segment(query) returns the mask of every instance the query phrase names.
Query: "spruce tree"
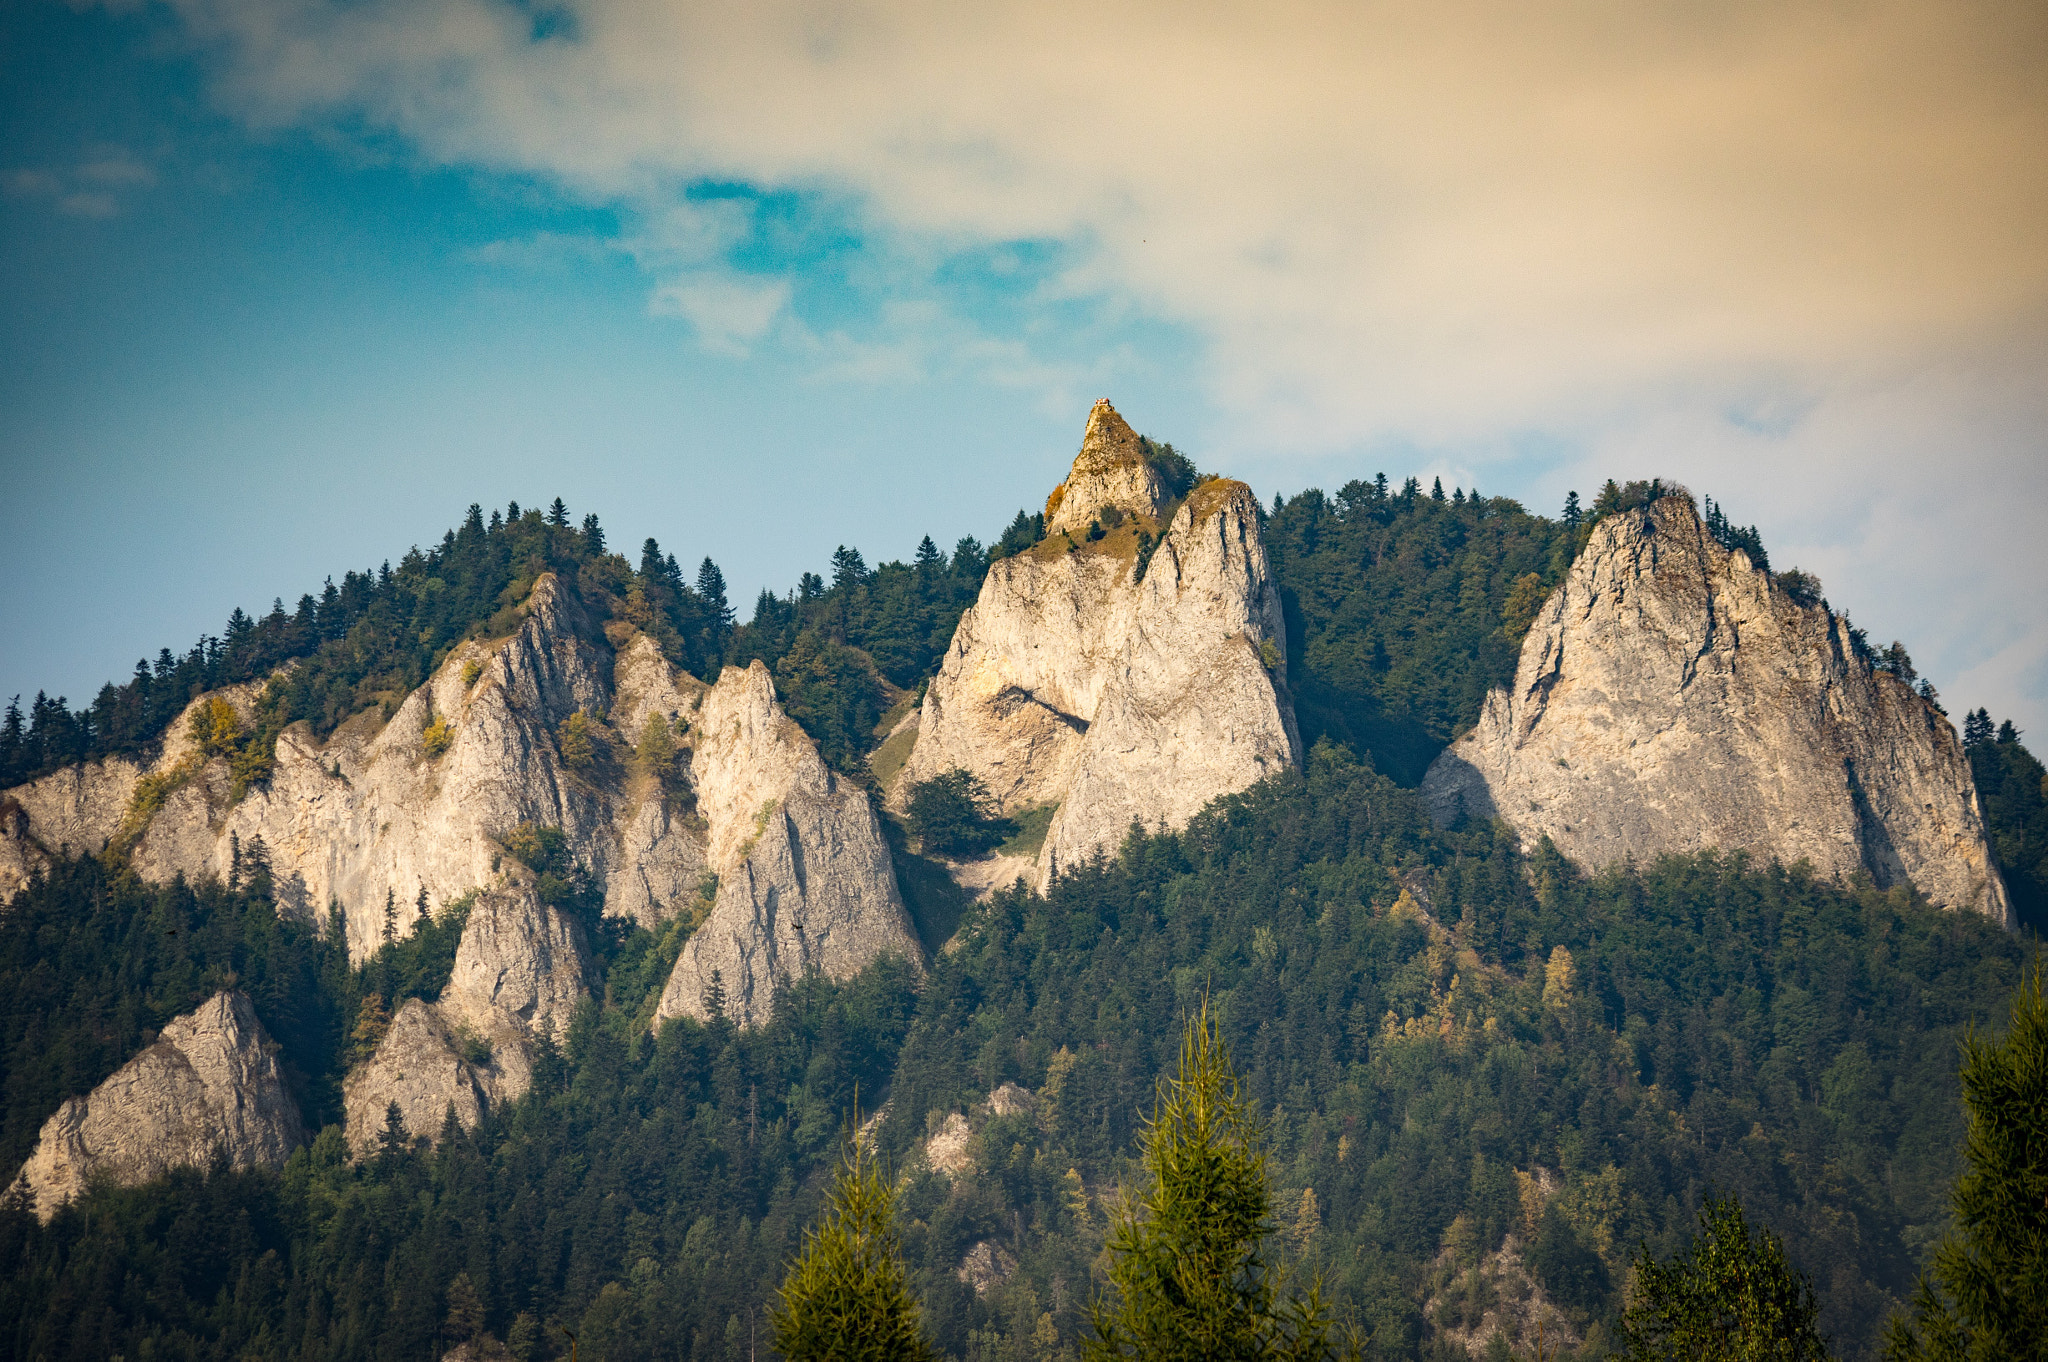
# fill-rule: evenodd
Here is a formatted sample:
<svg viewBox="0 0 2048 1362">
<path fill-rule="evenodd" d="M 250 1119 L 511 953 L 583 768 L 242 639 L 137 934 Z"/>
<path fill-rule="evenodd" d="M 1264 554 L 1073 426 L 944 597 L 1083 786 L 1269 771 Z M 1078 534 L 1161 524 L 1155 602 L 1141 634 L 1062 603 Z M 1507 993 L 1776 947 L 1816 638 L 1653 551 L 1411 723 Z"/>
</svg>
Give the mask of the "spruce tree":
<svg viewBox="0 0 2048 1362">
<path fill-rule="evenodd" d="M 1778 1237 L 1762 1226 L 1753 1234 L 1735 1197 L 1709 1197 L 1698 1213 L 1699 1232 L 1689 1246 L 1669 1262 L 1653 1260 L 1645 1245 L 1636 1257 L 1630 1303 L 1622 1318 L 1623 1357 L 1631 1362 L 1819 1362 L 1830 1356 L 1817 1327 L 1818 1304 L 1809 1280 L 1792 1266 Z"/>
<path fill-rule="evenodd" d="M 2030 979 L 2014 993 L 2010 1023 L 2002 1043 L 1980 1037 L 1973 1029 L 1964 1039 L 1961 1081 L 1968 1118 L 1964 1168 L 1952 1191 L 1956 1228 L 1937 1250 L 1931 1272 L 1920 1280 L 1908 1317 L 1895 1317 L 1887 1328 L 1886 1355 L 1893 1362 L 1978 1362 L 2048 1358 L 2048 1000 L 2044 1000 L 2042 966 L 2037 962 Z"/>
<path fill-rule="evenodd" d="M 1150 1362 L 1229 1362 L 1234 1359 L 1321 1358 L 1333 1355 L 1329 1323 L 1317 1289 L 1304 1299 L 1282 1298 L 1260 1245 L 1275 1229 L 1261 1125 L 1240 1087 L 1207 1001 L 1185 1024 L 1177 1075 L 1160 1083 L 1155 1108 L 1144 1135 L 1144 1160 L 1153 1184 L 1141 1197 L 1126 1200 L 1109 1230 L 1109 1278 L 1115 1302 L 1099 1296 L 1090 1304 L 1094 1337 L 1084 1345 L 1089 1362 L 1143 1358 Z"/>
<path fill-rule="evenodd" d="M 893 1221 L 895 1190 L 872 1150 L 863 1146 L 850 1123 L 837 1175 L 821 1222 L 805 1231 L 803 1246 L 787 1272 L 769 1316 L 777 1351 L 789 1362 L 936 1362 L 938 1355 L 923 1335 L 920 1305 L 911 1290 Z"/>
</svg>

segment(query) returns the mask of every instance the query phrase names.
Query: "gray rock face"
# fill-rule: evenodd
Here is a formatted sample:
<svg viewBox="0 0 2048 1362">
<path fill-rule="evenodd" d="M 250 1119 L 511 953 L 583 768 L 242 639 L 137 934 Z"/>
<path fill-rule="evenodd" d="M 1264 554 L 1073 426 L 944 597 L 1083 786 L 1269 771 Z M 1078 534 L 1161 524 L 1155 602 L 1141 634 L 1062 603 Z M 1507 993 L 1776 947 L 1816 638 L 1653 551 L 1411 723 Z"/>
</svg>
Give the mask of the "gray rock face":
<svg viewBox="0 0 2048 1362">
<path fill-rule="evenodd" d="M 1881 887 L 1909 880 L 1934 902 L 2011 925 L 2010 901 L 1990 854 L 1970 770 L 1952 726 L 1911 688 L 1855 655 L 1845 620 L 1795 602 L 1741 551 L 1725 551 L 1706 531 L 1688 497 L 1678 496 L 1604 520 L 1531 627 L 1512 688 L 1489 695 L 1478 725 L 1437 759 L 1422 787 L 1439 821 L 1499 816 L 1530 840 L 1548 835 L 1567 856 L 1592 866 L 1706 849 L 1743 849 L 1839 877 L 1866 870 Z"/>
<path fill-rule="evenodd" d="M 1037 864 L 1040 879 L 1120 844 L 1132 823 L 1177 829 L 1207 803 L 1299 762 L 1301 749 L 1290 700 L 1277 674 L 1285 648 L 1281 615 L 1250 489 L 1225 479 L 1202 483 L 1160 524 L 1161 490 L 1112 453 L 1137 441 L 1114 411 L 1099 403 L 1073 473 L 1050 505 L 1049 525 L 1080 523 L 1082 533 L 1052 535 L 1029 551 L 993 564 L 974 607 L 964 614 L 920 715 L 918 739 L 895 790 L 959 767 L 978 776 L 1007 811 L 1058 804 Z M 1100 540 L 1086 539 L 1087 525 L 1117 521 Z"/>
<path fill-rule="evenodd" d="M 599 772 L 580 776 L 564 766 L 556 743 L 561 724 L 578 710 L 611 714 L 637 734 L 653 714 L 686 719 L 700 685 L 668 666 L 644 635 L 633 639 L 614 657 L 572 594 L 545 576 L 532 589 L 521 628 L 503 640 L 466 642 L 384 722 L 375 711 L 357 715 L 322 744 L 301 724 L 280 735 L 271 779 L 231 804 L 226 760 L 202 761 L 188 736 L 189 710 L 167 732 L 161 753 L 146 766 L 116 758 L 62 771 L 0 796 L 0 895 L 10 894 L 59 847 L 97 851 L 127 826 L 136 871 L 151 880 L 228 875 L 237 846 L 265 845 L 284 910 L 320 919 L 331 901 L 342 906 L 351 956 L 361 960 L 381 943 L 387 894 L 395 902 L 401 934 L 413 926 L 420 887 L 436 905 L 504 881 L 502 836 L 523 823 L 562 828 L 573 852 L 607 888 L 607 911 L 653 925 L 693 899 L 705 869 L 703 830 L 650 783 Z M 132 826 L 136 792 L 144 774 L 172 786 L 159 811 L 140 827 Z M 248 684 L 200 699 L 225 698 L 249 723 L 260 686 Z M 437 720 L 447 727 L 447 750 L 434 755 L 426 735 Z"/>
<path fill-rule="evenodd" d="M 400 1008 L 373 1056 L 345 1080 L 346 1135 L 358 1154 L 375 1149 L 392 1103 L 397 1103 L 408 1134 L 438 1138 L 451 1103 L 461 1126 L 473 1127 L 489 1109 L 522 1096 L 531 1088 L 533 1043 L 543 1028 L 560 1037 L 587 991 L 590 966 L 587 945 L 570 919 L 524 892 L 485 895 L 470 909 L 447 988 L 436 1003 L 410 998 Z"/>
<path fill-rule="evenodd" d="M 140 1185 L 179 1167 L 207 1167 L 219 1149 L 233 1167 L 280 1167 L 304 1137 L 300 1115 L 283 1084 L 270 1041 L 243 993 L 222 991 L 193 1012 L 167 1022 L 158 1039 L 86 1096 L 70 1098 L 43 1126 L 36 1148 L 14 1184 L 28 1193 L 41 1220 L 47 1221 L 94 1177 L 107 1177 L 122 1185 Z"/>
<path fill-rule="evenodd" d="M 834 979 L 850 977 L 887 953 L 921 962 L 921 949 L 900 897 L 878 819 L 864 792 L 841 781 L 825 764 L 806 734 L 782 711 L 765 667 L 757 660 L 747 671 L 728 667 L 703 700 L 691 732 L 691 773 L 699 808 L 708 823 L 708 863 L 719 878 L 711 915 L 684 946 L 658 1007 L 659 1017 L 709 1017 L 705 1001 L 716 971 L 731 1019 L 745 1027 L 767 1020 L 780 982 L 815 969 Z"/>
</svg>

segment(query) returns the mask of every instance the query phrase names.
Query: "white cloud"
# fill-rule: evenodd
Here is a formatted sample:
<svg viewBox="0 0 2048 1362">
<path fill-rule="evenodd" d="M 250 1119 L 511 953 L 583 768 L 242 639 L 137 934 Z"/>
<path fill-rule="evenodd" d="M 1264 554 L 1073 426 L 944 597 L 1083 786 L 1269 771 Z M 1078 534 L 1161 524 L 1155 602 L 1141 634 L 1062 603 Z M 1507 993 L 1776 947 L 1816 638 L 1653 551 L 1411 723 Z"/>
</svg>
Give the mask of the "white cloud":
<svg viewBox="0 0 2048 1362">
<path fill-rule="evenodd" d="M 701 273 L 667 281 L 655 289 L 650 306 L 656 314 L 680 316 L 692 325 L 702 346 L 710 352 L 739 357 L 748 354 L 752 346 L 766 334 L 788 302 L 790 291 L 787 281 L 753 281 L 729 274 Z"/>
<path fill-rule="evenodd" d="M 529 10 L 500 0 L 168 0 L 214 61 L 221 101 L 259 125 L 358 120 L 401 134 L 431 160 L 548 177 L 572 197 L 626 207 L 639 236 L 624 243 L 661 283 L 653 306 L 689 319 L 706 346 L 738 354 L 771 339 L 810 350 L 829 371 L 880 382 L 933 371 L 943 350 L 878 314 L 859 340 L 798 325 L 788 284 L 737 274 L 723 256 L 761 227 L 744 201 L 698 202 L 679 187 L 716 180 L 827 197 L 904 260 L 1033 240 L 1062 242 L 1065 262 L 1040 299 L 1167 321 L 1203 339 L 1216 450 L 1239 468 L 1361 448 L 1418 448 L 1500 484 L 1527 480 L 1531 437 L 1624 474 L 1668 469 L 1724 492 L 1782 488 L 1786 531 L 1862 618 L 1899 606 L 1902 632 L 1955 637 L 1957 677 L 2012 677 L 2043 724 L 2038 558 L 1988 571 L 2016 517 L 2041 518 L 2048 439 L 2032 401 L 2048 350 L 2048 10 L 2031 0 L 1865 0 L 1853 5 L 1317 1 L 1263 5 L 1003 0 L 951 7 L 775 0 L 740 6 L 658 0 L 574 0 L 568 34 L 535 42 Z M 1072 373 L 1019 336 L 975 336 L 990 369 L 1061 392 Z M 1994 648 L 2000 620 L 2027 622 Z"/>
</svg>

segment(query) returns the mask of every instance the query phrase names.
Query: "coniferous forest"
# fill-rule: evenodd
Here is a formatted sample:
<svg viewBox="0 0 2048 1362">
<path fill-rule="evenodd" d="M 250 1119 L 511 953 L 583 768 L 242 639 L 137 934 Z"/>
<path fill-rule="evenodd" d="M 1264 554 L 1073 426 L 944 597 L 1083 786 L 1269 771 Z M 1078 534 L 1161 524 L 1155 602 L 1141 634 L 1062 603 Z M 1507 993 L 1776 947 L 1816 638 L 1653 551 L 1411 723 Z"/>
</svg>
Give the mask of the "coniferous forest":
<svg viewBox="0 0 2048 1362">
<path fill-rule="evenodd" d="M 1710 1194 L 1733 1196 L 1811 1280 L 1835 1355 L 1868 1359 L 1950 1224 L 1950 1189 L 1964 1163 L 1959 1048 L 1968 1029 L 2000 1026 L 2048 911 L 2048 777 L 2012 725 L 1972 711 L 1963 735 L 2023 930 L 1933 908 L 1909 890 L 1831 884 L 1797 868 L 1709 854 L 1593 873 L 1491 824 L 1436 830 L 1413 790 L 1428 762 L 1512 673 L 1522 635 L 1597 519 L 1655 491 L 1614 485 L 1554 520 L 1503 499 L 1377 480 L 1275 501 L 1264 527 L 1287 618 L 1289 675 L 1309 756 L 1304 768 L 1214 804 L 1181 833 L 1133 834 L 1115 858 L 965 908 L 896 828 L 891 842 L 930 965 L 886 962 L 849 981 L 798 980 L 764 1027 L 643 1021 L 685 931 L 611 923 L 573 865 L 558 900 L 582 918 L 604 982 L 563 1034 L 543 1040 L 533 1092 L 468 1130 L 389 1131 L 374 1154 L 352 1162 L 338 1122 L 364 1001 L 432 997 L 448 978 L 464 905 L 435 905 L 425 927 L 354 966 L 326 924 L 280 918 L 259 850 L 224 883 L 146 885 L 114 854 L 62 862 L 0 912 L 0 1155 L 17 1168 L 50 1112 L 119 1068 L 168 1020 L 230 984 L 250 994 L 313 1136 L 281 1173 L 192 1170 L 140 1189 L 96 1188 L 44 1226 L 17 1199 L 0 1208 L 0 1357 L 429 1359 L 486 1334 L 517 1356 L 651 1359 L 767 1356 L 769 1304 L 825 1194 L 851 1112 L 881 1112 L 875 1145 L 899 1184 L 896 1226 L 932 1341 L 952 1357 L 1000 1362 L 1079 1358 L 1114 1210 L 1140 1179 L 1143 1126 L 1188 1016 L 1208 1000 L 1267 1138 L 1277 1260 L 1312 1277 L 1371 1358 L 1447 1358 L 1512 1281 L 1484 1267 L 1513 1235 L 1527 1274 L 1567 1316 L 1587 1358 L 1609 1353 L 1636 1252 L 1678 1252 Z M 0 787 L 91 756 L 144 751 L 196 694 L 269 676 L 236 778 L 262 781 L 267 744 L 300 719 L 320 732 L 405 696 L 463 639 L 508 633 L 533 578 L 548 571 L 702 677 L 760 657 L 790 711 L 837 770 L 865 782 L 881 719 L 930 677 L 992 559 L 1031 546 L 1044 522 L 1025 512 L 987 548 L 971 537 L 872 567 L 851 547 L 740 621 L 709 558 L 690 569 L 651 539 L 629 559 L 560 504 L 470 514 L 438 544 L 228 625 L 182 654 L 167 649 L 79 709 L 42 696 L 0 726 Z M 930 1172 L 917 1153 L 953 1112 L 975 1111 L 973 1177 Z M 1762 541 L 1713 510 L 1711 528 L 1763 561 Z M 990 1110 L 1004 1083 L 1032 1097 Z"/>
</svg>

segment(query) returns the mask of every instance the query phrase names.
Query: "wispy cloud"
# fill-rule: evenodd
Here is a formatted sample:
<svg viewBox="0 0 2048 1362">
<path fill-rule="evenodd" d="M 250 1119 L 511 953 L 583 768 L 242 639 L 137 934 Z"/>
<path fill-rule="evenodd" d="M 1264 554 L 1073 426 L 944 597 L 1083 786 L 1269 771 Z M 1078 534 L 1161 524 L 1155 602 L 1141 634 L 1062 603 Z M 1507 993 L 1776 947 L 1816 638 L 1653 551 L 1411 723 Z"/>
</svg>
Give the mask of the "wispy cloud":
<svg viewBox="0 0 2048 1362">
<path fill-rule="evenodd" d="M 1887 0 L 1820 8 L 1746 0 L 1714 5 L 1528 5 L 1507 0 L 1235 6 L 1035 0 L 934 8 L 892 0 L 723 6 L 659 0 L 573 0 L 539 39 L 528 8 L 502 0 L 168 0 L 215 61 L 220 101 L 260 126 L 359 124 L 399 135 L 428 160 L 543 177 L 573 199 L 623 210 L 622 244 L 650 275 L 653 311 L 686 319 L 706 347 L 733 355 L 786 346 L 845 381 L 890 382 L 968 362 L 1054 392 L 1093 363 L 1068 342 L 1076 316 L 1113 356 L 1115 320 L 1153 319 L 1199 338 L 1217 442 L 1241 465 L 1307 469 L 1318 454 L 1395 446 L 1500 479 L 1540 480 L 1525 451 L 1542 444 L 1562 478 L 1573 456 L 1674 462 L 1783 490 L 1783 501 L 1748 513 L 1784 538 L 1806 522 L 1790 498 L 1872 484 L 1896 508 L 1930 496 L 1955 512 L 1921 519 L 1906 541 L 1959 562 L 2015 552 L 1970 531 L 2015 503 L 2040 508 L 2048 449 L 2028 397 L 2048 367 L 2048 11 L 2033 0 Z M 833 205 L 857 243 L 822 316 L 805 240 L 792 250 L 760 203 L 773 194 Z M 950 283 L 949 265 L 1036 241 L 1058 244 L 1057 266 L 1016 285 L 1003 313 Z M 2029 559 L 1986 577 L 1955 619 L 2042 618 Z M 1873 512 L 1835 572 L 1885 591 L 1886 537 L 1905 530 Z M 2019 640 L 1969 674 L 2030 675 Z M 1969 483 L 1945 475 L 1963 445 L 1995 451 Z M 904 299 L 936 307 L 922 333 L 887 310 Z"/>
<path fill-rule="evenodd" d="M 743 358 L 767 332 L 788 303 L 790 288 L 786 280 L 757 281 L 727 273 L 702 273 L 667 281 L 655 290 L 649 308 L 658 315 L 679 316 L 691 324 L 702 347 L 714 353 Z"/>
<path fill-rule="evenodd" d="M 21 168 L 6 173 L 3 185 L 11 196 L 46 201 L 60 214 L 101 220 L 119 215 L 124 205 L 121 194 L 154 186 L 157 176 L 153 168 L 119 148 L 102 148 L 76 165 L 55 170 L 44 168 Z"/>
</svg>

